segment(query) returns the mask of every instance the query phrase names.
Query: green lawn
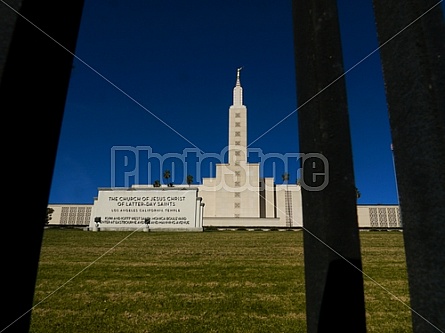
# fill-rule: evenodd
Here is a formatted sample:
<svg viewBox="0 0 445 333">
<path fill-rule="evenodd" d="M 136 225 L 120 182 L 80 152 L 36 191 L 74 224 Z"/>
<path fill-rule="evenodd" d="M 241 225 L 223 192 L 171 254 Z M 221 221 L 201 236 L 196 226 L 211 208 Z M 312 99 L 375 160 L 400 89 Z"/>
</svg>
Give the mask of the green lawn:
<svg viewBox="0 0 445 333">
<path fill-rule="evenodd" d="M 47 229 L 44 235 L 31 328 L 31 332 L 132 332 L 301 332 L 305 332 L 305 300 L 302 232 L 287 232 L 226 231 L 197 233 L 87 232 L 76 230 L 59 230 Z M 398 232 L 361 232 L 364 272 L 374 280 L 365 277 L 365 291 L 368 332 L 411 332 L 410 310 L 395 297 L 409 305 L 402 234 Z"/>
</svg>

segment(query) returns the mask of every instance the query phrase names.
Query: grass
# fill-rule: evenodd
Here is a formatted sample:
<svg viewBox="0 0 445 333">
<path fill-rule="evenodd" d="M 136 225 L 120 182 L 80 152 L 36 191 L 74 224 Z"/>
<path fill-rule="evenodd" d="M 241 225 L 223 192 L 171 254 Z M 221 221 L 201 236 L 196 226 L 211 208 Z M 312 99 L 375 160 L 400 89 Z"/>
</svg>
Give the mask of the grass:
<svg viewBox="0 0 445 333">
<path fill-rule="evenodd" d="M 188 332 L 305 332 L 305 298 L 302 232 L 249 232 L 227 231 L 197 233 L 87 232 L 76 230 L 55 230 L 47 229 L 44 235 L 35 299 L 36 306 L 32 314 L 31 332 Z M 410 310 L 399 301 L 409 304 L 402 234 L 398 232 L 361 232 L 364 272 L 375 281 L 365 277 L 365 295 L 368 332 L 411 332 Z"/>
</svg>

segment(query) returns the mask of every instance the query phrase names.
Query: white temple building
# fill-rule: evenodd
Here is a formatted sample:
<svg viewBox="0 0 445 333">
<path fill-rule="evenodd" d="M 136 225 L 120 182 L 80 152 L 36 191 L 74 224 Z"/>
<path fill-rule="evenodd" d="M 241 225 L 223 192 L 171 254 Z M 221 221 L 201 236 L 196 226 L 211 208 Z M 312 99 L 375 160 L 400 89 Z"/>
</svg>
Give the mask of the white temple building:
<svg viewBox="0 0 445 333">
<path fill-rule="evenodd" d="M 229 109 L 228 163 L 216 165 L 216 178 L 204 178 L 199 188 L 199 193 L 205 206 L 204 211 L 204 226 L 277 226 L 286 227 L 302 226 L 301 192 L 299 185 L 276 185 L 273 178 L 260 178 L 260 163 L 249 163 L 247 159 L 247 108 L 243 103 L 243 91 L 240 80 L 241 67 L 237 71 L 236 82 L 233 92 L 233 103 Z"/>
<path fill-rule="evenodd" d="M 241 67 L 237 71 L 235 86 L 233 90 L 233 102 L 228 111 L 228 158 L 227 163 L 216 164 L 216 173 L 214 178 L 203 178 L 201 184 L 192 187 L 188 185 L 160 186 L 136 184 L 128 188 L 99 188 L 97 196 L 92 205 L 49 204 L 53 211 L 50 215 L 49 225 L 89 225 L 88 230 L 98 230 L 99 224 L 101 230 L 138 230 L 202 231 L 205 227 L 238 228 L 290 228 L 297 229 L 303 227 L 301 187 L 296 184 L 276 184 L 274 178 L 260 176 L 260 163 L 248 163 L 247 124 L 247 108 L 243 103 L 243 90 L 240 79 Z M 399 207 L 395 205 L 357 205 L 358 227 L 368 229 L 401 229 L 402 225 Z"/>
</svg>

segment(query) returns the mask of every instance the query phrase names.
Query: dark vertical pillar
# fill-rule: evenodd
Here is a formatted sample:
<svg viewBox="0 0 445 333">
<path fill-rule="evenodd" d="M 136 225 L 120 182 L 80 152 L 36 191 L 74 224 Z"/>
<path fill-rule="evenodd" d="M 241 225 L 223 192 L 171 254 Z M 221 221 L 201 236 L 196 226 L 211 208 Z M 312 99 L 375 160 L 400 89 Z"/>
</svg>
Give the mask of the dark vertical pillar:
<svg viewBox="0 0 445 333">
<path fill-rule="evenodd" d="M 297 89 L 300 153 L 320 153 L 327 159 L 328 167 L 321 158 L 314 157 L 304 160 L 302 186 L 304 239 L 307 327 L 308 332 L 366 332 L 363 281 L 356 204 L 356 194 L 354 177 L 345 81 L 340 77 L 343 73 L 343 64 L 336 2 L 331 0 L 293 0 L 293 9 Z M 328 179 L 322 175 L 329 174 L 328 186 L 321 190 L 323 183 Z M 327 86 L 329 87 L 313 99 L 314 96 Z"/>
<path fill-rule="evenodd" d="M 403 226 L 411 305 L 412 309 L 413 331 L 418 333 L 445 331 L 445 29 L 443 12 L 437 0 L 374 0 L 374 7 L 379 41 L 382 46 L 380 52 L 385 83 L 387 100 L 394 151 L 394 155 Z"/>
<path fill-rule="evenodd" d="M 3 70 L 6 60 L 13 33 L 17 18 L 13 11 L 9 7 L 2 4 L 0 7 L 1 26 L 0 39 L 0 79 L 2 76 Z M 7 4 L 15 10 L 19 10 L 22 4 L 22 0 L 10 0 Z"/>
<path fill-rule="evenodd" d="M 259 217 L 261 218 L 265 218 L 267 217 L 266 212 L 266 184 L 264 178 L 261 178 L 259 184 Z"/>
<path fill-rule="evenodd" d="M 0 3 L 1 10 L 0 31 L 1 48 L 2 52 L 0 79 L 0 108 L 2 116 L 2 161 L 3 171 L 2 186 L 4 195 L 2 202 L 2 238 L 0 251 L 2 272 L 0 276 L 0 301 L 1 307 L 0 330 L 7 332 L 27 332 L 29 328 L 33 298 L 47 206 L 60 129 L 72 64 L 72 56 L 43 33 L 24 19 L 18 16 L 5 3 Z M 42 1 L 32 0 L 6 1 L 20 11 L 23 16 L 68 49 L 74 51 L 77 38 L 83 4 L 82 0 L 63 1 L 53 0 Z"/>
</svg>

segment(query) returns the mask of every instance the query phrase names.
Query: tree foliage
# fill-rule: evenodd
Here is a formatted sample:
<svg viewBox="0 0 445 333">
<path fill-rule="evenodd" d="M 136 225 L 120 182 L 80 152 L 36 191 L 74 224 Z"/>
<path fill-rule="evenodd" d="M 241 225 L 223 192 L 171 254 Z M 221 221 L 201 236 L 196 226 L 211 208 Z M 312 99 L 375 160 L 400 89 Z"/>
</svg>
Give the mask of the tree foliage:
<svg viewBox="0 0 445 333">
<path fill-rule="evenodd" d="M 283 183 L 284 182 L 288 182 L 290 177 L 289 173 L 285 172 L 287 173 L 283 173 L 282 176 Z"/>
<path fill-rule="evenodd" d="M 54 211 L 54 209 L 52 208 L 47 207 L 46 217 L 45 222 L 45 224 L 49 224 L 49 222 L 52 218 L 52 214 Z"/>
<path fill-rule="evenodd" d="M 163 174 L 163 179 L 164 177 L 167 183 L 169 178 L 170 180 L 171 174 L 170 170 L 165 170 Z"/>
</svg>

